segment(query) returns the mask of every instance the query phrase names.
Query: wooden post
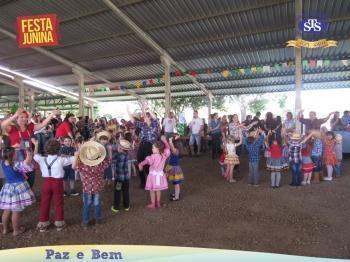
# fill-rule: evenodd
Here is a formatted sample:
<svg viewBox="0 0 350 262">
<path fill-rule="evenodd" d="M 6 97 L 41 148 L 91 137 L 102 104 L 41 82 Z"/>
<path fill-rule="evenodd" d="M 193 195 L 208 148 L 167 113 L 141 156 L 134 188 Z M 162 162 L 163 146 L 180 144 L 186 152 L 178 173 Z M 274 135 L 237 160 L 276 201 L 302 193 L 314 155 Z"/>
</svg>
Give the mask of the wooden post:
<svg viewBox="0 0 350 262">
<path fill-rule="evenodd" d="M 31 114 L 33 114 L 35 110 L 35 94 L 34 90 L 30 89 L 28 91 L 29 106 L 29 110 Z"/>
<path fill-rule="evenodd" d="M 210 96 L 208 96 L 208 124 L 210 120 L 210 116 L 212 113 L 212 106 L 213 98 Z"/>
<path fill-rule="evenodd" d="M 15 80 L 18 84 L 19 92 L 19 108 L 24 108 L 25 106 L 25 98 L 24 100 L 25 94 L 25 89 L 23 79 L 19 78 L 15 78 Z"/>
<path fill-rule="evenodd" d="M 78 77 L 79 95 L 79 116 L 84 117 L 85 113 L 84 106 L 84 74 L 81 72 L 77 70 L 73 69 L 73 73 Z"/>
<path fill-rule="evenodd" d="M 302 60 L 301 62 L 302 54 L 302 49 L 300 48 L 295 47 L 294 49 L 295 53 L 295 88 L 296 92 L 295 97 L 295 117 L 299 113 L 302 108 L 301 96 L 302 82 Z M 302 38 L 302 34 L 298 28 L 298 24 L 301 19 L 302 19 L 302 0 L 295 0 L 295 27 L 296 39 Z M 296 121 L 296 130 L 297 132 L 301 132 L 301 123 L 298 121 Z"/>
</svg>

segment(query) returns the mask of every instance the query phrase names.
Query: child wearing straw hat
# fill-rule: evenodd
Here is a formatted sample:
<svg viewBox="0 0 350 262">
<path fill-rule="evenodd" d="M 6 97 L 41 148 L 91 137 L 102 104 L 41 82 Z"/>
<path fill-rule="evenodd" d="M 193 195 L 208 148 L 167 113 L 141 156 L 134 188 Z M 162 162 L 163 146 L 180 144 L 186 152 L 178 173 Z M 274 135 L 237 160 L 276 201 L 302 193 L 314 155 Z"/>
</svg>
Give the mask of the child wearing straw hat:
<svg viewBox="0 0 350 262">
<path fill-rule="evenodd" d="M 120 139 L 117 145 L 116 162 L 114 188 L 114 195 L 113 206 L 111 207 L 111 211 L 116 213 L 120 211 L 119 210 L 121 200 L 121 196 L 123 196 L 123 205 L 125 211 L 129 211 L 130 206 L 129 199 L 129 178 L 130 180 L 128 169 L 128 151 L 132 149 L 132 146 L 130 142 L 124 139 Z"/>
<path fill-rule="evenodd" d="M 286 143 L 288 144 L 289 152 L 289 160 L 292 173 L 292 181 L 290 185 L 290 186 L 295 187 L 297 187 L 301 185 L 302 179 L 301 169 L 302 165 L 302 157 L 301 152 L 302 146 L 313 134 L 313 132 L 310 132 L 309 135 L 304 138 L 303 139 L 301 134 L 297 132 L 294 132 L 290 137 L 286 137 Z"/>
<path fill-rule="evenodd" d="M 263 144 L 264 140 L 264 131 L 260 129 L 258 129 L 255 131 L 250 132 L 248 137 L 246 141 L 245 140 L 245 145 L 248 152 L 249 168 L 248 185 L 253 185 L 256 187 L 260 186 L 259 185 L 259 169 L 260 153 L 260 149 Z"/>
<path fill-rule="evenodd" d="M 112 160 L 113 153 L 112 150 L 113 149 L 111 144 L 108 142 L 111 140 L 111 136 L 110 132 L 106 131 L 102 131 L 102 132 L 97 133 L 96 137 L 98 142 L 102 144 L 105 148 L 106 152 L 106 157 L 105 155 L 106 160 Z M 113 174 L 113 170 L 111 165 L 105 169 L 104 174 L 105 184 L 107 187 L 111 187 L 112 186 Z"/>
<path fill-rule="evenodd" d="M 72 167 L 78 171 L 79 171 L 83 185 L 83 221 L 82 225 L 86 229 L 90 221 L 90 217 L 89 212 L 93 205 L 94 207 L 94 216 L 96 225 L 101 223 L 101 193 L 104 188 L 104 181 L 103 176 L 105 169 L 111 165 L 111 159 L 105 159 L 106 155 L 106 151 L 104 146 L 94 141 L 88 141 L 81 145 L 75 154 L 74 161 Z"/>
</svg>

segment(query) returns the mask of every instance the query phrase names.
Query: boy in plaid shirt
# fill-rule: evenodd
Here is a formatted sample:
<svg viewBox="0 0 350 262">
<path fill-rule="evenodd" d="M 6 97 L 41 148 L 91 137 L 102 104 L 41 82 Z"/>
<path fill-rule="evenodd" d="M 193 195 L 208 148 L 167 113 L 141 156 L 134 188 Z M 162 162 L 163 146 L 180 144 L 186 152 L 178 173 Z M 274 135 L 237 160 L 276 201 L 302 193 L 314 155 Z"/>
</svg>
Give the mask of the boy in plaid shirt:
<svg viewBox="0 0 350 262">
<path fill-rule="evenodd" d="M 124 139 L 118 141 L 116 161 L 115 177 L 114 186 L 114 197 L 113 206 L 111 207 L 111 211 L 116 213 L 119 212 L 119 208 L 121 200 L 121 195 L 123 195 L 123 202 L 124 210 L 128 212 L 130 207 L 129 198 L 129 179 L 130 179 L 128 171 L 128 151 L 132 149 L 131 143 Z"/>
<path fill-rule="evenodd" d="M 264 140 L 264 132 L 260 129 L 255 130 L 257 131 L 252 131 L 249 135 L 249 136 L 245 142 L 245 145 L 248 152 L 249 168 L 248 186 L 249 185 L 253 185 L 258 188 L 259 180 L 259 167 L 260 153 L 260 149 L 263 144 Z"/>
</svg>

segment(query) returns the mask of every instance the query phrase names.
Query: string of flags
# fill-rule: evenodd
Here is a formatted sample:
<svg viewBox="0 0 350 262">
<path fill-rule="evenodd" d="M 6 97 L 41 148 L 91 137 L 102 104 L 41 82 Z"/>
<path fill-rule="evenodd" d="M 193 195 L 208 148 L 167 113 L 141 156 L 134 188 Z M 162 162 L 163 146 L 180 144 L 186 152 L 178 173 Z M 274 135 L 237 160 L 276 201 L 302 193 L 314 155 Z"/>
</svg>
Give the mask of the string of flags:
<svg viewBox="0 0 350 262">
<path fill-rule="evenodd" d="M 202 74 L 211 75 L 215 73 L 220 74 L 225 78 L 245 75 L 249 75 L 271 73 L 275 73 L 292 69 L 294 69 L 295 65 L 294 61 L 287 62 L 281 63 L 276 63 L 272 65 L 256 66 L 235 68 L 231 69 L 220 69 L 216 68 L 198 69 L 199 70 L 192 69 L 188 70 L 184 73 L 178 70 L 170 73 L 170 77 L 180 77 L 185 74 L 189 74 L 196 78 Z M 85 89 L 86 93 L 107 92 L 118 90 L 147 88 L 146 87 L 159 85 L 164 83 L 164 75 L 156 75 L 155 77 L 150 79 L 144 80 L 139 80 L 133 81 L 117 84 L 112 87 L 91 87 Z M 304 69 L 322 67 L 328 67 L 335 63 L 339 65 L 339 61 L 341 66 L 349 66 L 350 64 L 348 59 L 343 60 L 319 60 L 312 59 L 308 60 L 302 60 L 302 66 Z"/>
</svg>

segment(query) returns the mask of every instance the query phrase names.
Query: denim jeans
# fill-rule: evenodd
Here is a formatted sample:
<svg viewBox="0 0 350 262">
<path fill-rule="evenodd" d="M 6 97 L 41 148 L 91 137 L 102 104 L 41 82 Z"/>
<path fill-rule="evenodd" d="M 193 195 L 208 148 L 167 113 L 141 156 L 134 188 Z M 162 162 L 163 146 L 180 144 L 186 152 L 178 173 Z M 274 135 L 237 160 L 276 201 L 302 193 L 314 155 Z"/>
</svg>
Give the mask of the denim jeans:
<svg viewBox="0 0 350 262">
<path fill-rule="evenodd" d="M 335 176 L 337 177 L 340 177 L 341 175 L 341 161 L 337 161 L 337 163 L 338 164 L 334 165 Z"/>
<path fill-rule="evenodd" d="M 249 169 L 248 184 L 258 185 L 259 183 L 259 162 L 250 162 L 249 160 Z"/>
<path fill-rule="evenodd" d="M 101 218 L 101 204 L 100 193 L 85 193 L 84 191 L 83 196 L 83 222 L 84 224 L 88 224 L 89 222 L 90 216 L 89 214 L 93 204 L 94 207 L 94 212 L 95 220 L 100 220 Z"/>
<path fill-rule="evenodd" d="M 197 148 L 198 147 L 200 150 L 201 140 L 201 135 L 199 134 L 191 134 L 189 142 L 190 147 L 191 146 L 193 146 L 196 141 Z"/>
<path fill-rule="evenodd" d="M 212 159 L 214 159 L 218 158 L 220 153 L 221 147 L 221 133 L 213 133 L 215 134 L 211 134 L 212 142 L 211 140 L 212 148 Z"/>
<path fill-rule="evenodd" d="M 291 186 L 300 186 L 302 178 L 301 167 L 301 163 L 292 163 L 290 164 L 292 173 L 292 179 Z"/>
</svg>

